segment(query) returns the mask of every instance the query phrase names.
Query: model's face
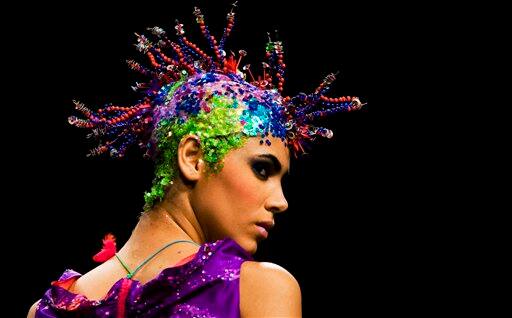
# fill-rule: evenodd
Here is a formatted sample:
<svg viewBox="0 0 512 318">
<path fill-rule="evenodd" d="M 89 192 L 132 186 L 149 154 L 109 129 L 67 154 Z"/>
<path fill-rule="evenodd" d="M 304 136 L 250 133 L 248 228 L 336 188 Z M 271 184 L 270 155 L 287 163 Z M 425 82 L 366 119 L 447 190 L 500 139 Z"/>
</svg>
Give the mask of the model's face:
<svg viewBox="0 0 512 318">
<path fill-rule="evenodd" d="M 260 138 L 252 137 L 247 142 L 244 147 L 230 151 L 224 159 L 224 166 L 218 174 L 203 177 L 197 182 L 191 195 L 192 206 L 208 241 L 230 237 L 251 254 L 256 252 L 258 242 L 265 239 L 265 229 L 269 225 L 258 226 L 257 224 L 263 222 L 273 223 L 273 213 L 283 212 L 289 207 L 283 192 L 281 183 L 283 176 L 289 171 L 289 151 L 281 140 L 270 136 L 271 146 L 259 145 Z"/>
</svg>

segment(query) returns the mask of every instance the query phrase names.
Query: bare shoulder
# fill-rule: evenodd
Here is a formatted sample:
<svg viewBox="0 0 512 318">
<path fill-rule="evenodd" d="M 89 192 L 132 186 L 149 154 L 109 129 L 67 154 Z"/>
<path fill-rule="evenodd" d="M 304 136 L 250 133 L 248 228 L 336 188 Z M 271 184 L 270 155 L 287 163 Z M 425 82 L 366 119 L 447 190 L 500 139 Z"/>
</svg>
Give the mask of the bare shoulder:
<svg viewBox="0 0 512 318">
<path fill-rule="evenodd" d="M 31 318 L 35 317 L 35 312 L 36 314 L 37 307 L 39 303 L 39 300 L 37 301 L 33 304 L 29 310 L 27 317 L 27 318 Z"/>
<path fill-rule="evenodd" d="M 124 272 L 120 269 L 116 267 L 112 259 L 101 264 L 83 275 L 72 284 L 69 288 L 70 291 L 79 294 L 86 296 L 89 300 L 99 300 L 105 297 L 110 288 L 121 278 L 124 277 Z"/>
<path fill-rule="evenodd" d="M 277 316 L 296 317 L 301 317 L 301 293 L 299 285 L 295 277 L 282 267 L 272 263 L 247 261 L 242 264 L 240 278 L 240 308 L 242 317 L 273 317 Z"/>
</svg>

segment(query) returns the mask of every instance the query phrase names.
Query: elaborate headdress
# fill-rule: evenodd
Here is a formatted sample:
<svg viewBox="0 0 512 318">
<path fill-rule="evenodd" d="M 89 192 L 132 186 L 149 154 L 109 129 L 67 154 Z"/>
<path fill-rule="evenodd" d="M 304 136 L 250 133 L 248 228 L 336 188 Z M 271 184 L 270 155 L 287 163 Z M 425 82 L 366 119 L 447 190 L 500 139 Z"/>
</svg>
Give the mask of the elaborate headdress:
<svg viewBox="0 0 512 318">
<path fill-rule="evenodd" d="M 135 144 L 145 151 L 145 156 L 156 161 L 156 171 L 151 191 L 145 194 L 145 209 L 151 208 L 156 201 L 163 199 L 167 187 L 171 185 L 176 172 L 176 153 L 178 144 L 185 135 L 194 134 L 200 138 L 205 161 L 214 172 L 222 168 L 222 160 L 228 151 L 242 146 L 248 137 L 261 137 L 260 144 L 270 145 L 269 134 L 282 140 L 296 157 L 307 151 L 307 144 L 317 137 L 332 138 L 332 130 L 312 125 L 315 119 L 340 112 L 359 109 L 363 105 L 357 97 L 342 97 L 332 98 L 325 95 L 336 76 L 328 74 L 312 94 L 301 93 L 293 97 L 281 95 L 285 81 L 285 69 L 283 45 L 280 41 L 272 41 L 269 35 L 263 67 L 263 74 L 254 77 L 248 64 L 239 69 L 241 60 L 247 53 L 240 49 L 237 58 L 233 52 L 228 57 L 224 48 L 235 21 L 235 14 L 232 9 L 227 15 L 227 25 L 219 42 L 210 32 L 199 8 L 195 8 L 194 15 L 203 35 L 209 43 L 212 54 L 209 55 L 185 37 L 183 25 L 176 21 L 177 42 L 171 41 L 161 27 L 148 28 L 152 38 L 137 34 L 137 49 L 149 58 L 150 66 L 146 67 L 133 60 L 127 61 L 130 68 L 147 76 L 149 80 L 144 83 L 137 83 L 131 88 L 142 93 L 143 97 L 134 106 L 124 107 L 110 104 L 97 111 L 93 111 L 80 102 L 75 102 L 76 109 L 85 115 L 86 119 L 80 119 L 74 116 L 69 117 L 69 124 L 93 130 L 89 137 L 98 137 L 100 145 L 91 150 L 89 155 L 108 153 L 113 157 L 123 157 L 129 147 Z"/>
</svg>

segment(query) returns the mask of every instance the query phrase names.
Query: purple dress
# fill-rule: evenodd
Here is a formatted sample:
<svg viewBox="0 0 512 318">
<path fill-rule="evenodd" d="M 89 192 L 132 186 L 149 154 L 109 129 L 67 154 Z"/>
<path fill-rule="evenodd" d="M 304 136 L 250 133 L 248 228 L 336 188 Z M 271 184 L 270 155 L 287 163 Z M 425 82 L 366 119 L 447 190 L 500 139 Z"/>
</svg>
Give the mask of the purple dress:
<svg viewBox="0 0 512 318">
<path fill-rule="evenodd" d="M 223 317 L 240 317 L 239 300 L 239 287 L 240 269 L 243 262 L 249 260 L 253 260 L 252 256 L 229 237 L 212 243 L 203 244 L 192 260 L 184 264 L 162 270 L 158 276 L 145 284 L 125 278 L 118 280 L 111 288 L 102 300 L 89 300 L 85 296 L 73 293 L 64 288 L 67 282 L 76 280 L 81 274 L 71 270 L 66 270 L 59 279 L 45 293 L 38 306 L 35 317 L 39 318 L 48 317 Z"/>
</svg>

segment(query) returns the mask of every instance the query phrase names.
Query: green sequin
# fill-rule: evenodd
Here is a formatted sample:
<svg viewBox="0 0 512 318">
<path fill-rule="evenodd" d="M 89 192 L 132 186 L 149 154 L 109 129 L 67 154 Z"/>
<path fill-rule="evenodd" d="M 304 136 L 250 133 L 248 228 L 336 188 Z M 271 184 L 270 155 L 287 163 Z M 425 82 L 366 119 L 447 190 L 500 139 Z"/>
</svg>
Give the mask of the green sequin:
<svg viewBox="0 0 512 318">
<path fill-rule="evenodd" d="M 207 165 L 207 173 L 214 174 L 222 170 L 224 157 L 231 150 L 242 147 L 249 138 L 244 133 L 240 119 L 242 111 L 237 100 L 226 96 L 214 95 L 206 102 L 211 111 L 200 110 L 196 116 L 191 116 L 183 124 L 177 118 L 172 120 L 164 119 L 160 121 L 155 131 L 158 142 L 157 147 L 160 155 L 156 158 L 155 176 L 151 190 L 145 193 L 145 210 L 151 209 L 156 202 L 163 200 L 167 188 L 178 173 L 177 158 L 177 152 L 178 146 L 183 137 L 190 134 L 200 137 L 203 154 L 203 158 Z M 174 92 L 182 83 L 175 83 L 169 92 Z"/>
</svg>

